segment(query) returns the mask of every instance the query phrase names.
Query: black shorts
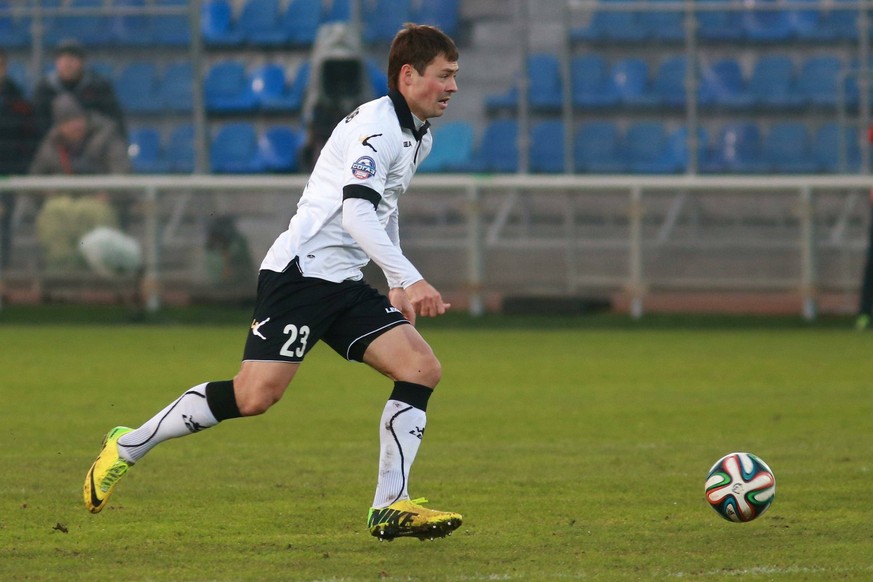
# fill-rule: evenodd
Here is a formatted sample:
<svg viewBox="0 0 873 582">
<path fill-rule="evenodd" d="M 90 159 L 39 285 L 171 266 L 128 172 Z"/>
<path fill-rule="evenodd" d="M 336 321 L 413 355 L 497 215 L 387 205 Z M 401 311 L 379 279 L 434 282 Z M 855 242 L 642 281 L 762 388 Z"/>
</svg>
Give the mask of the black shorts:
<svg viewBox="0 0 873 582">
<path fill-rule="evenodd" d="M 347 281 L 336 283 L 301 275 L 296 259 L 281 273 L 262 269 L 259 275 L 257 297 L 250 331 L 247 337 L 243 357 L 243 361 L 278 361 L 299 363 L 318 340 L 322 340 L 347 360 L 362 361 L 365 350 L 375 338 L 395 326 L 408 322 L 386 297 L 363 281 Z"/>
</svg>

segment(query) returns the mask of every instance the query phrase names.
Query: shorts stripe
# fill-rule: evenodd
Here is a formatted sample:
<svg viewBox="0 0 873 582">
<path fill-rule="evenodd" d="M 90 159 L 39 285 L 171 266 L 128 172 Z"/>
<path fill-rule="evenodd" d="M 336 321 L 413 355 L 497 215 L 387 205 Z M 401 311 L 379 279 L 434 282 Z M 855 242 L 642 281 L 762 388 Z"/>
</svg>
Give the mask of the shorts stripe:
<svg viewBox="0 0 873 582">
<path fill-rule="evenodd" d="M 409 323 L 405 318 L 404 320 L 392 322 L 360 336 L 354 339 L 347 347 L 345 356 L 347 360 L 351 360 L 351 350 L 354 345 L 365 338 L 374 334 L 378 334 L 394 326 Z"/>
</svg>

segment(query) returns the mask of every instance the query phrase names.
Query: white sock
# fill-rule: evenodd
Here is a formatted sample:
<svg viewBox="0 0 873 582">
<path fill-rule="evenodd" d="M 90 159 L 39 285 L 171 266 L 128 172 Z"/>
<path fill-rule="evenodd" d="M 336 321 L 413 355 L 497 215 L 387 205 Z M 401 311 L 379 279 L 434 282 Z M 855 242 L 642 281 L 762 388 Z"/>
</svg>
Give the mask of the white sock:
<svg viewBox="0 0 873 582">
<path fill-rule="evenodd" d="M 136 462 L 156 445 L 170 439 L 194 433 L 218 423 L 208 405 L 205 390 L 208 383 L 203 383 L 190 389 L 136 430 L 121 436 L 118 440 L 119 456 L 130 462 Z"/>
<path fill-rule="evenodd" d="M 426 424 L 426 415 L 425 411 L 404 402 L 392 399 L 387 401 L 381 418 L 380 433 L 380 456 L 378 481 L 373 503 L 373 508 L 384 508 L 396 501 L 409 498 L 408 489 L 409 472 L 419 448 Z"/>
</svg>

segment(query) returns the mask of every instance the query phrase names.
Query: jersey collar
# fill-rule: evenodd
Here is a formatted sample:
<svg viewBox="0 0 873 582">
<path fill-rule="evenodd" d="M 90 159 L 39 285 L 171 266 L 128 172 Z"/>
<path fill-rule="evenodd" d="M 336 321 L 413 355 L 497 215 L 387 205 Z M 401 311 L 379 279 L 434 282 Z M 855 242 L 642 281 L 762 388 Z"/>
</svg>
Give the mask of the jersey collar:
<svg viewBox="0 0 873 582">
<path fill-rule="evenodd" d="M 417 141 L 421 140 L 427 132 L 430 125 L 429 121 L 425 121 L 418 130 L 416 128 L 412 113 L 405 99 L 399 91 L 391 90 L 388 95 L 392 100 L 397 117 L 401 127 L 410 130 Z"/>
</svg>

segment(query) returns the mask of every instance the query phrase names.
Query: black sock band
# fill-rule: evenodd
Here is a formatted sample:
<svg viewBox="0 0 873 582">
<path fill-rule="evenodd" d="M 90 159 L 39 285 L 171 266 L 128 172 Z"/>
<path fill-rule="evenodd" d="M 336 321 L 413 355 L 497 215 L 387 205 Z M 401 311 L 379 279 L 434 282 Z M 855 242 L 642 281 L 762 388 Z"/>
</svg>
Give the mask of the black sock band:
<svg viewBox="0 0 873 582">
<path fill-rule="evenodd" d="M 395 400 L 409 404 L 423 411 L 426 411 L 428 400 L 433 391 L 432 389 L 426 386 L 409 382 L 400 381 L 396 381 L 390 399 Z"/>
<path fill-rule="evenodd" d="M 236 403 L 233 385 L 233 380 L 225 381 L 209 382 L 205 389 L 207 403 L 214 417 L 220 422 L 224 420 L 241 417 L 242 416 Z"/>
</svg>

